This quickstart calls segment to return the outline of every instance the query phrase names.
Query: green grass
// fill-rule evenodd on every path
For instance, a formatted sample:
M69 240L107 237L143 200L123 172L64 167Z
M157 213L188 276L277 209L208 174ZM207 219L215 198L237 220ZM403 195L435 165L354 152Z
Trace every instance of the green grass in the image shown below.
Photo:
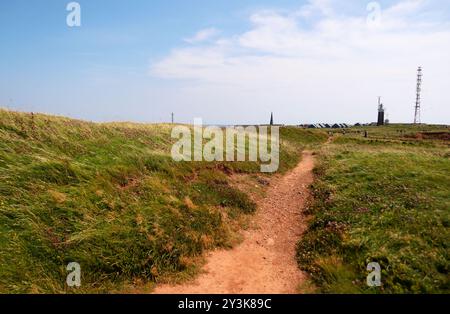
M172 144L170 125L153 125L122 123L98 124L57 117L0 110L0 293L28 293L105 292L118 291L127 284L135 282L157 282L169 277L181 278L195 270L197 258L206 250L233 245L234 233L240 216L253 213L255 205L245 193L232 187L228 173L257 173L260 165L248 162L234 163L174 162L169 155ZM316 146L327 139L323 132L285 128L280 131L282 140L280 172L286 172L299 161L301 150L307 146ZM79 262L82 273L82 288L74 290L66 287L65 280L68 273L65 268L69 262Z
M309 211L313 216L308 230L298 245L297 256L300 267L309 273L318 292L329 293L450 293L449 270L450 166L448 142L412 140L407 136L424 130L432 131L443 128L430 127L391 126L383 128L370 128L369 133L370 137L366 140L359 134L351 132L344 136L337 137L333 143L323 148L319 156L319 164L315 170L316 180L312 188L314 198ZM378 262L382 268L382 288L369 288L366 284L367 271L366 267L369 262ZM407 128L408 132L399 132Z

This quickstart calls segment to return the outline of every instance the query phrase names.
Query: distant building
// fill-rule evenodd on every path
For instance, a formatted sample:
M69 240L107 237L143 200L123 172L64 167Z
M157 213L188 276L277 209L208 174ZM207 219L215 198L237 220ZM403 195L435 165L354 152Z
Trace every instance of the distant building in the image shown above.
M336 123L332 125L331 128L336 129L342 129L348 128L352 127L348 124L344 123Z
M383 126L385 123L385 109L382 103L381 102L381 97L379 97L378 100L378 115L377 126Z
M302 127L313 129L328 129L332 128L337 129L349 128L352 126L346 123L337 123L333 124L323 123L316 123L318 124L313 124L305 125Z

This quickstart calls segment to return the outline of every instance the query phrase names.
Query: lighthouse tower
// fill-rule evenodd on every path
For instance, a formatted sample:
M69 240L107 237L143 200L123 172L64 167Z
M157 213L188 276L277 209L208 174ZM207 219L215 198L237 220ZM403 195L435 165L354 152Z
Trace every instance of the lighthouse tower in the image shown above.
M378 97L378 116L377 125L379 126L383 126L385 123L385 118L384 120L385 114L385 109L382 103L381 102L381 97Z

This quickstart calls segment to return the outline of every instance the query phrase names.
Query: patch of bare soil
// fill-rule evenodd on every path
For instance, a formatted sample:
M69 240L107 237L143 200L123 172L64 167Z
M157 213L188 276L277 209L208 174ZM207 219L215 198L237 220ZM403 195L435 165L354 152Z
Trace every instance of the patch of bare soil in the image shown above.
M420 139L424 139L439 140L450 141L450 132L421 132L423 133L418 133L416 136L416 138Z
M161 294L199 294L203 293L218 294L272 294L297 293L297 287L305 280L305 275L299 270L295 257L295 250L296 244L306 227L302 214L309 196L308 186L312 183L313 179L312 173L314 162L311 152L304 152L302 161L297 167L285 176L272 181L265 197L258 201L258 210L252 220L251 228L244 232L244 239L241 244L230 250L217 250L209 253L202 273L192 282L180 285L162 285L155 288L154 293Z

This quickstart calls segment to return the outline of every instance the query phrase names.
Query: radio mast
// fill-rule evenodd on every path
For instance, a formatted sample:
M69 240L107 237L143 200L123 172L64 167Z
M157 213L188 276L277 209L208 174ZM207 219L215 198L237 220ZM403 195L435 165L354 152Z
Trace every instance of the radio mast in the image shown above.
M421 100L422 80L422 75L423 77L422 71L422 67L419 67L418 70L417 79L417 83L416 98L415 113L414 124L420 124L421 122Z

